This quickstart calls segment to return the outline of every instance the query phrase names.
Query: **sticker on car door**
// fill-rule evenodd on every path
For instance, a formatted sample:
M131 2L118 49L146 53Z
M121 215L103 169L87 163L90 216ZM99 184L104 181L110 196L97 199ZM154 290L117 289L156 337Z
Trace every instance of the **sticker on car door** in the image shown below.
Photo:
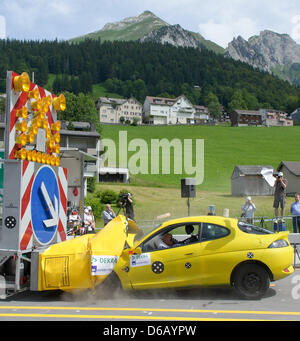
M130 260L130 267L134 267L150 265L151 263L151 257L150 253L142 253L144 254L131 255Z

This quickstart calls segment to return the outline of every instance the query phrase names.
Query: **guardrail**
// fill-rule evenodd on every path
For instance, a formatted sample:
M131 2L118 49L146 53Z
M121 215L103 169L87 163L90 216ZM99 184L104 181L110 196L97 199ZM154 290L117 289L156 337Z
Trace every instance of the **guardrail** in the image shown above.
M260 226L271 231L273 231L286 230L292 232L293 230L293 216L284 216L282 217L276 217L272 218L264 217L258 217L253 219L253 223L256 225ZM241 219L243 218L238 218Z

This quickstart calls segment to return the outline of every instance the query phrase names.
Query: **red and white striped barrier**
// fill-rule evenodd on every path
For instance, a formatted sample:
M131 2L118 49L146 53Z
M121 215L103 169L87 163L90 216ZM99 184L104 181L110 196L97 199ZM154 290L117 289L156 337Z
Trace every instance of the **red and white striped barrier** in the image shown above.
M67 212L68 174L67 169L58 166L59 162L50 162L50 157L59 160L59 150L52 147L59 143L59 139L50 147L49 140L54 138L53 134L59 135L60 124L57 120L55 123L57 102L58 97L28 79L25 90L14 81L21 77L16 73L10 70L7 77L7 94L4 171L3 225L0 235L0 250L11 250L30 251L35 247L44 246L66 240ZM27 139L32 130L32 126L36 124L37 116L43 121L43 126L38 128L31 143ZM32 156L34 152L44 156L34 160ZM34 108L37 103L47 104L40 109ZM25 143L20 143L20 135L26 135ZM37 136L39 129L45 130L39 136L39 143ZM21 124L25 125L26 129L20 130ZM45 150L39 150L39 146L43 146ZM26 114L22 116L22 109ZM47 137L47 130L50 135Z

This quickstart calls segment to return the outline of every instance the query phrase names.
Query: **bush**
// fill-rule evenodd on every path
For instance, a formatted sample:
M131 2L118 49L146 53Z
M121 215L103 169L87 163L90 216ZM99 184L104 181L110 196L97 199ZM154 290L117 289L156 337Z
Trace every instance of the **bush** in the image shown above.
M87 180L87 191L91 193L93 193L95 191L96 185L96 176L92 177L88 177Z
M85 206L91 206L92 208L93 214L95 218L100 218L102 215L103 210L105 209L105 205L100 202L100 200L94 197L86 197L85 202Z
M101 192L102 194L101 190L96 190L94 194L94 196L98 198L100 201L101 197Z
M118 199L118 194L112 190L106 190L100 193L100 200L102 204L110 204L115 203Z

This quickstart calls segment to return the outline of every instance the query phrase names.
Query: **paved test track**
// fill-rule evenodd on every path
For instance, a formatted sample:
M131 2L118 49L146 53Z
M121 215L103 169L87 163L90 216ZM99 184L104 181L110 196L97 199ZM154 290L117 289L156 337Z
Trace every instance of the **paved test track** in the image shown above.
M279 321L300 321L300 269L296 269L294 274L282 280L273 283L265 296L260 300L243 300L236 296L235 292L230 289L197 289L172 292L166 291L144 292L134 295L118 292L114 298L100 299L88 293L76 295L54 292L23 292L6 299L0 301L0 321L125 321L230 321Z

